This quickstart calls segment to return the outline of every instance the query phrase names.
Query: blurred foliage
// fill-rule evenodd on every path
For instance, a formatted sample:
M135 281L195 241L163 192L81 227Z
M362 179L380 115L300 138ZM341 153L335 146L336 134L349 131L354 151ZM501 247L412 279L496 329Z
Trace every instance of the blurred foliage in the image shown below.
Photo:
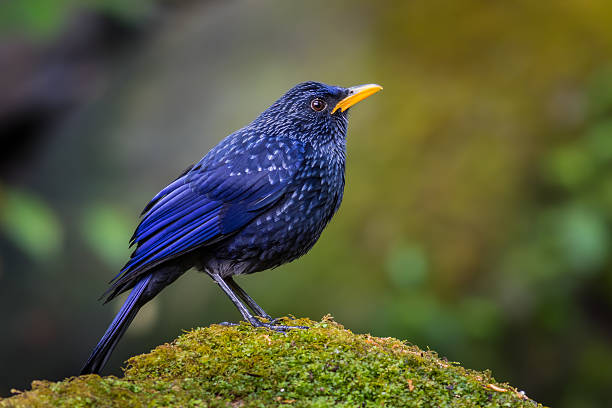
M30 193L10 189L5 191L0 190L0 229L27 255L38 261L43 261L58 253L62 248L63 228L57 217L44 201Z
M0 374L0 393L34 378L52 379L74 374L112 317L113 308L100 308L94 301L128 256L127 240L145 201L231 131L247 123L292 84L311 79L347 86L367 82L381 82L385 91L354 108L349 129L346 195L340 211L309 255L276 270L239 279L269 313L315 316L331 312L354 331L406 339L474 369L489 369L547 405L572 408L606 406L612 375L612 78L612 3L603 1L547 3L436 0L432 2L396 2L386 8L367 1L289 3L276 1L216 3L162 2L176 5L154 21L140 18L161 9L158 2L91 2L86 7L125 16L149 27L147 40L103 65L108 72L92 97L47 136L38 153L25 159L0 197L0 307L11 312L2 317L10 336L0 337L1 362L15 368ZM172 338L183 328L239 318L232 306L204 276L188 272L142 312L143 330L128 331L109 366L115 368L127 357ZM0 31L25 32L42 42L51 40L81 8L62 0L53 11L32 1L1 3Z
M111 14L119 18L129 20L137 20L151 14L155 3L151 0L133 0L129 2L117 0L20 0L18 1L5 1L0 3L0 34L8 34L25 35L33 39L43 41L58 34L79 10L94 10Z
M86 209L81 216L80 226L82 235L92 251L111 268L120 268L130 254L126 244L126 238L131 236L132 223L128 217L123 214L112 205L97 204Z

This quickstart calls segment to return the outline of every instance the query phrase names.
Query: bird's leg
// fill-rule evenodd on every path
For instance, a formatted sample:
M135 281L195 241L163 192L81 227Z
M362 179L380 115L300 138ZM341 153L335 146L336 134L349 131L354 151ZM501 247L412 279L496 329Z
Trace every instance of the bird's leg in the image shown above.
M301 326L292 326L278 325L263 322L254 317L240 301L236 295L231 289L223 278L216 274L209 274L234 304L242 315L245 320L255 327L265 327L272 330L279 331L284 331L294 329L306 329L309 327Z
M245 320L252 324L255 319L248 310L241 302L224 280L219 275L215 274L210 274L210 275L230 299L237 308Z
M256 315L264 318L272 322L273 320L246 292L235 282L231 276L223 279L237 296L238 295Z

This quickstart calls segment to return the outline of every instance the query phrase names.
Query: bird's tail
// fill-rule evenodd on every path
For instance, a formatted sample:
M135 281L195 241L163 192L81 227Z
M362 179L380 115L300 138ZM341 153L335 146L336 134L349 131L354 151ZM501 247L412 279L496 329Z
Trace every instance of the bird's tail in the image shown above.
M103 336L92 352L87 361L81 370L81 374L99 373L106 363L112 352L134 318L142 305L147 302L143 302L142 296L153 275L149 274L140 280L133 288L125 302Z

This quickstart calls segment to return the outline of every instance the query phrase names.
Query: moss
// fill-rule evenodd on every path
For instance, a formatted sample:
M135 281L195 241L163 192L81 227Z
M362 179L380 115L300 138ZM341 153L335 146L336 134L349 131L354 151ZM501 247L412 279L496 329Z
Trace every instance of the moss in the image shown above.
M34 381L30 390L0 401L0 407L88 407L92 406L125 407L179 406L188 407L326 407L332 405L340 407L369 406L540 407L509 385L497 383L489 373L468 370L439 358L434 352L421 350L396 339L353 334L327 316L320 322L303 319L286 321L287 325L310 325L310 330L294 330L285 334L254 328L245 323L230 327L216 325L187 332L172 343L159 346L151 352L129 359L123 378L89 375L70 378L60 382Z

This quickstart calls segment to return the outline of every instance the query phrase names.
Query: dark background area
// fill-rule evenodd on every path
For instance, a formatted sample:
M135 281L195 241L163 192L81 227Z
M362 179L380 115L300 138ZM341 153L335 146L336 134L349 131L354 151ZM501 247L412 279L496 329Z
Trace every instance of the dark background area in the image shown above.
M5 396L37 379L58 380L76 373L120 306L120 300L103 307L96 300L129 256L127 243L143 205L168 182L232 131L245 125L294 84L310 79L345 86L374 82L384 85L384 91L353 109L348 138L347 186L342 207L313 250L304 258L278 269L238 279L270 314L320 317L328 312L352 331L398 337L474 369L491 369L497 379L510 382L539 402L558 407L600 407L609 403L612 368L612 3L604 1L555 3L479 1L388 2L383 6L367 1L289 3L280 1L115 1L23 0L0 3L0 395ZM240 317L208 277L190 271L142 310L111 359L106 373L120 374L121 361L175 338L182 330Z

